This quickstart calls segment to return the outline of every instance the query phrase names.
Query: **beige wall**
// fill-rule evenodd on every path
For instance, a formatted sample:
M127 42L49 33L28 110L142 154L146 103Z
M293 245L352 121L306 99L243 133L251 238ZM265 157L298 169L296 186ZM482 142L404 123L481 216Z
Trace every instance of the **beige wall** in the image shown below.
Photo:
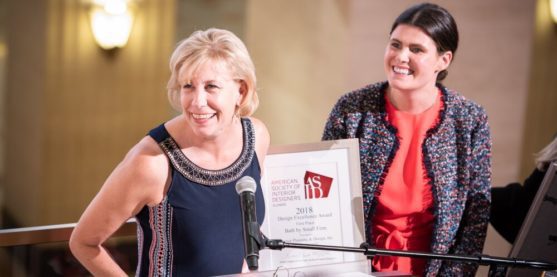
M8 1L8 41L7 90L5 181L4 192L5 212L22 226L74 222L99 189L104 180L133 144L143 137L148 129L168 118L171 114L166 98L167 61L174 44L174 1L146 0L141 2L135 25L128 45L123 49L109 53L102 50L95 44L90 31L86 10L82 1L38 0L34 1Z
M557 24L551 18L549 12L549 1L542 0L538 0L536 9L535 32L533 43L534 47L531 56L528 97L526 104L527 113L525 119L526 125L522 132L523 138L523 144L518 146L522 149L522 158L521 176L525 176L529 175L533 167L532 156L551 141L557 134L557 80L554 69L557 62Z
M346 72L351 66L345 61L349 50L349 13L350 1L259 1L255 0L248 3L246 42L256 64L260 99L260 107L256 114L267 123L270 131L272 144L284 144L320 141L323 126L333 102L340 93L349 89L346 78Z
M243 38L245 29L246 0L213 0L209 1L203 0L177 0L176 39L182 39L187 37L194 31L202 29L207 29L213 27L226 29L235 33L238 37Z
M9 1L6 6L10 13L6 14L6 36L7 44L5 97L4 142L5 153L4 160L3 193L4 209L23 222L37 222L36 219L40 217L38 200L42 191L36 184L40 183L40 160L42 156L40 150L40 121L42 111L40 101L42 101L45 76L45 62L41 51L36 51L36 47L44 44L45 36L44 31L39 24L28 24L26 18L32 18L38 22L43 22L47 19L43 11L47 8L45 3L38 1L32 5L24 3ZM18 26L23 35L16 35L15 31L10 31L12 26Z

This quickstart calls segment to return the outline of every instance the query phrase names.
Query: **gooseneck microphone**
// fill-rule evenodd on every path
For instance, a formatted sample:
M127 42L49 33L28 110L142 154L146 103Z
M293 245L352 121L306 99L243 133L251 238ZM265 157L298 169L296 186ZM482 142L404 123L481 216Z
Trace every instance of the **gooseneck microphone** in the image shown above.
M249 176L245 176L237 181L235 188L240 197L241 208L242 212L243 234L245 253L245 259L250 270L258 270L258 265L259 251L263 246L261 243L260 227L257 221L256 212L255 193L257 185L254 179Z

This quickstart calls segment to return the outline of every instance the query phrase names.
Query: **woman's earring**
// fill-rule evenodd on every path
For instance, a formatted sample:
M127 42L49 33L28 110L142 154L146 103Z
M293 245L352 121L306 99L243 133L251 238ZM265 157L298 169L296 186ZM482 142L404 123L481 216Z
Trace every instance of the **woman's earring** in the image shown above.
M240 118L239 110L239 106L237 104L235 110L234 115L235 118Z

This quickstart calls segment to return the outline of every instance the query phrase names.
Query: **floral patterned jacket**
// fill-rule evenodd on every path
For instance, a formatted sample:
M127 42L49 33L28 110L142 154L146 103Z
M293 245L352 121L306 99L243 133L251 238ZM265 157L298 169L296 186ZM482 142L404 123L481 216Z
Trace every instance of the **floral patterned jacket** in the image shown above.
M489 218L491 175L491 143L490 132L486 113L483 108L455 92L438 85L442 92L443 107L436 125L428 131L422 147L424 162L428 178L431 184L434 201L434 222L431 246L431 253L447 253L470 256L479 256L483 249ZM376 198L380 193L386 175L399 145L396 128L388 122L385 107L385 95L386 81L370 85L342 96L332 110L325 127L322 139L327 140L350 138L359 138L363 200L367 241L373 246L371 228ZM438 260L430 260L426 267L425 276L473 276L478 268L478 264Z

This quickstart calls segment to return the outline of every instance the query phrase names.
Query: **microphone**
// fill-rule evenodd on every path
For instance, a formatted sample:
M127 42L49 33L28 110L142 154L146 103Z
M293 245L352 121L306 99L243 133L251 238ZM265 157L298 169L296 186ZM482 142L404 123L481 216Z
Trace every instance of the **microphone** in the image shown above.
M256 212L255 193L257 185L254 179L249 176L245 176L237 181L235 188L240 197L241 208L242 212L243 234L245 253L245 259L250 270L258 270L258 265L259 252L261 244L260 227L257 221Z

